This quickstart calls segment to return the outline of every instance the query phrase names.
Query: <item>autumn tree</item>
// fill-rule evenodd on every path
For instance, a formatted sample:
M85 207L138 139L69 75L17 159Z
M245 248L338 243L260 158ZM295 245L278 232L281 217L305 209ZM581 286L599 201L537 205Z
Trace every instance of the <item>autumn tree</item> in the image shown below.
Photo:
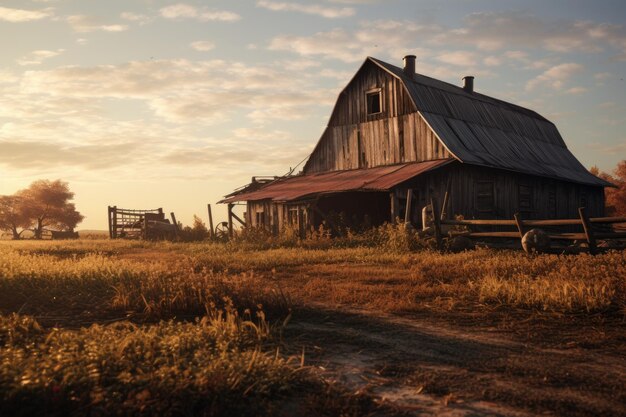
M605 202L607 215L626 216L626 160L622 160L613 171L613 175L611 175L601 171L595 166L591 168L591 172L595 175L615 185L617 188L609 187L605 188Z
M16 195L4 195L0 197L0 230L11 232L13 239L19 239L23 231L31 225L31 220L23 209L23 202L22 198Z
M41 239L44 229L48 227L59 230L72 230L84 217L76 209L74 204L69 201L73 199L74 195L69 189L68 183L60 180L53 181L45 180L39 180L32 183L26 190L19 191L16 195L22 200L20 205L22 214L30 220L31 225L35 238Z

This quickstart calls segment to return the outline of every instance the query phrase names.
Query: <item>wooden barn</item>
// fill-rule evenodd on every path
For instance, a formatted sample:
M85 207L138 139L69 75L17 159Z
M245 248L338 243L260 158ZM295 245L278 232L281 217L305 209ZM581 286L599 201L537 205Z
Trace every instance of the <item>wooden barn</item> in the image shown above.
M421 226L421 210L433 197L441 201L445 193L449 195L446 210L450 215L462 215L467 219L511 219L516 212L526 219L576 218L579 207L584 206L590 216L604 216L604 187L611 185L591 174L569 150L554 124L534 111L475 92L473 76L464 77L464 86L457 86L416 73L414 56L405 56L403 69L368 56L353 78L339 95L328 125L300 174L267 181L256 181L227 196L220 202L229 204L229 214L235 203L246 203L245 223L250 226L267 228L276 232L286 225L296 226L303 230L310 226L316 227L330 216L339 214L351 224L362 222L374 225L404 217L407 197L411 198L409 220L416 226Z

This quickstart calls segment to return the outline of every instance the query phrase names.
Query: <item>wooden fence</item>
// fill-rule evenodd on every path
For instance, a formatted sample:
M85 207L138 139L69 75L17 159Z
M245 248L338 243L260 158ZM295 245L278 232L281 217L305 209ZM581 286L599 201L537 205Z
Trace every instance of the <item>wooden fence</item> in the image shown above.
M577 226L581 228L582 232L561 232L547 231L550 240L571 240L586 241L591 253L597 252L597 240L620 239L626 239L626 231L617 231L608 226L620 223L626 223L626 217L607 217L589 218L584 207L578 208L579 218L570 219L524 220L519 214L515 214L513 219L509 220L452 220L448 219L444 209L440 215L434 215L434 230L437 241L438 247L442 249L442 225L474 227L478 226L509 227L516 229L512 231L478 231L456 232L455 236L465 236L471 238L498 238L521 239L531 228L553 228L569 226ZM438 206L436 200L431 200L432 213L439 213Z

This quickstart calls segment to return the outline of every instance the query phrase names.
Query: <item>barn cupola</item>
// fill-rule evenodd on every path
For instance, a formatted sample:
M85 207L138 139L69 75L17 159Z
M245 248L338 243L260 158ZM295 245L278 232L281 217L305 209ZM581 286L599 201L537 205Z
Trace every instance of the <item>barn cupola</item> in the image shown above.
M474 76L467 76L463 77L463 83L464 81L463 88L464 90L469 93L473 93L474 89Z
M404 62L404 68L403 70L405 75L410 78L413 79L415 74L416 68L416 56L414 55L407 55L403 58Z

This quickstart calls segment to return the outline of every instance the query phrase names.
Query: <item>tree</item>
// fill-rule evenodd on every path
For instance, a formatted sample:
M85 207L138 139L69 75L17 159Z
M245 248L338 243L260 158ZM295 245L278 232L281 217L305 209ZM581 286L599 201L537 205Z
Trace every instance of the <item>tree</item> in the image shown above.
M617 188L609 187L605 188L606 206L606 211L607 215L626 216L626 160L622 160L613 171L614 176L601 171L595 166L590 169L591 173L615 185Z
M74 204L68 201L74 198L74 193L70 192L68 183L60 180L53 181L45 180L39 180L34 182L26 189L18 192L17 195L21 200L21 210L23 215L30 219L33 232L36 239L41 239L43 230L47 227L62 230L73 230L76 225L82 221L84 217L76 209Z
M193 217L193 226L191 227L187 226L183 228L181 224L178 229L181 231L180 236L183 241L200 241L204 240L209 237L209 232L204 222L195 214Z
M20 239L22 232L31 225L31 220L23 209L23 201L21 197L14 195L5 195L0 197L0 230L7 231L11 231L13 239Z

